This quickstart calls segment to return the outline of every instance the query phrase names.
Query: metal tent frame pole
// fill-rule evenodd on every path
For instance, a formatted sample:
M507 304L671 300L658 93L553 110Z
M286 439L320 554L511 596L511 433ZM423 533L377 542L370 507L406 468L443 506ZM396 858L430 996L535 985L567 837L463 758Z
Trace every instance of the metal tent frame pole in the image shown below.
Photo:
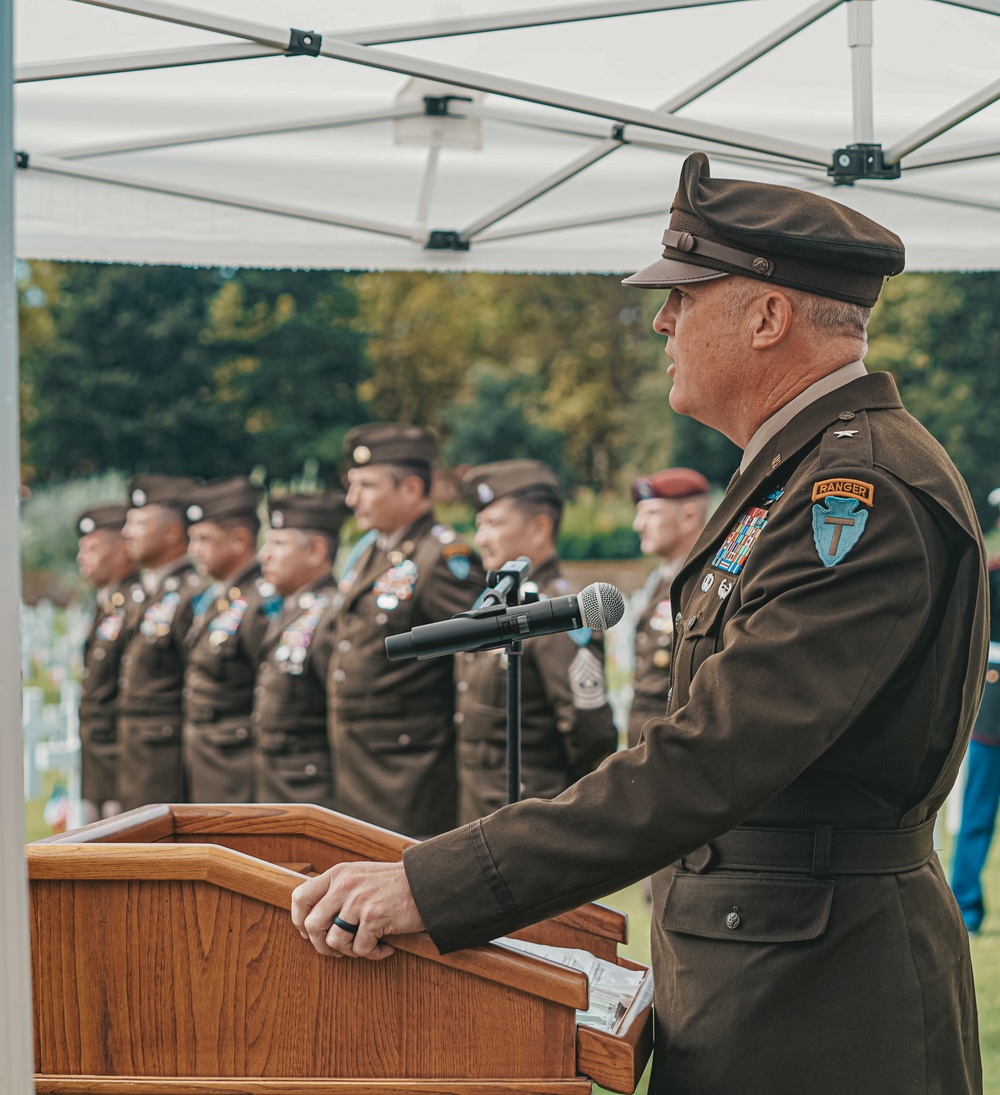
M17 1095L33 1092L34 1049L32 1032L26 866L23 847L26 838L22 769L20 652L19 435L17 310L14 239L14 169L12 115L13 53L13 0L0 0L0 617L5 623L0 629L0 879L0 922L3 938L0 947L0 982L3 986L0 1008L0 1090Z

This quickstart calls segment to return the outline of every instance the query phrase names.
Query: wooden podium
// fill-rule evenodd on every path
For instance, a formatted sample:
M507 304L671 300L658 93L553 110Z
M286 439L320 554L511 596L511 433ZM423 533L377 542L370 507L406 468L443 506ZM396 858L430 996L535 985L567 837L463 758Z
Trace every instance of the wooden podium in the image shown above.
M291 893L306 875L347 860L397 861L412 841L318 806L154 806L143 808L28 846L37 1095L475 1095L585 1095L594 1081L617 1092L632 1092L652 1050L651 977L647 970L637 995L611 1034L575 1025L575 1011L588 1005L586 976L493 943L442 956L425 933L391 939L397 953L382 962L324 958L296 933L289 916ZM519 937L551 945L581 948L630 968L643 969L615 953L626 937L626 917L600 905L588 905L518 933Z

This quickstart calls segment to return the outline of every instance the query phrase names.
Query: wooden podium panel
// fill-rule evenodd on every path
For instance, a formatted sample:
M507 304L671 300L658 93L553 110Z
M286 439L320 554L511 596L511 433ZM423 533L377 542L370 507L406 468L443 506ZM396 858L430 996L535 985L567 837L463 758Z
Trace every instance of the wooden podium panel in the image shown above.
M381 963L320 957L293 929L288 913L291 895L306 870L318 872L342 860L398 860L411 841L317 806L154 806L28 846L37 1092L101 1095L299 1095L333 1093L482 1095L589 1092L592 1078L613 1090L632 1091L651 1049L650 975L613 1034L575 1026L575 1011L587 1004L587 982L583 974L492 944L442 956L425 933L392 938L397 953ZM518 935L611 956L625 933L624 916L599 906L587 906Z

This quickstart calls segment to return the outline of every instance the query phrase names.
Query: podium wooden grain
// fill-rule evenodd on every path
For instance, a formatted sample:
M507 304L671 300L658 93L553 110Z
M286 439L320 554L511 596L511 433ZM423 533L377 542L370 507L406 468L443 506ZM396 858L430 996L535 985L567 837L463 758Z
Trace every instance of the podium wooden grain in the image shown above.
M440 956L427 934L393 937L396 954L379 963L323 958L298 936L288 917L291 893L306 874L349 860L397 861L412 841L318 806L149 806L28 847L37 1095L404 1095L570 1095L591 1092L591 1079L615 1091L632 1092L651 1050L651 981L648 971L638 994L612 1034L575 1026L575 1010L588 1004L584 975L494 944ZM615 954L628 929L623 914L590 904L516 934L534 941L587 949L601 957L640 969Z

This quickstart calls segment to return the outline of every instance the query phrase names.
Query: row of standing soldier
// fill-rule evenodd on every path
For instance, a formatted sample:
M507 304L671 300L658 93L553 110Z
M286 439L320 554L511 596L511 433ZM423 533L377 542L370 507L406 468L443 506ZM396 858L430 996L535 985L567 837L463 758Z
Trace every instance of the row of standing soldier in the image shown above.
M201 483L175 477L145 476L132 480L127 504L90 508L78 518L80 572L98 589L98 602L84 654L82 795L93 817L154 802L296 802L321 804L408 835L428 836L489 813L506 802L505 655L501 650L394 664L385 659L384 638L468 610L485 585L483 565L468 544L434 518L430 498L434 438L418 427L374 423L347 434L348 493L292 494L269 502L269 525L258 553L260 491L244 477ZM601 636L585 630L536 638L524 647L522 795L552 798L616 750L617 735L606 693ZM555 553L564 498L552 469L534 461L504 461L472 469L465 478L478 509L476 543L489 570L520 554L532 562L531 582L542 597L572 593ZM669 577L704 523L708 486L697 473L676 469L635 481L636 526L645 551L663 556L664 567L650 579L654 594L637 630L637 719L646 706L664 704L672 622L668 599ZM339 583L331 574L342 523L352 510L363 535L346 558Z

